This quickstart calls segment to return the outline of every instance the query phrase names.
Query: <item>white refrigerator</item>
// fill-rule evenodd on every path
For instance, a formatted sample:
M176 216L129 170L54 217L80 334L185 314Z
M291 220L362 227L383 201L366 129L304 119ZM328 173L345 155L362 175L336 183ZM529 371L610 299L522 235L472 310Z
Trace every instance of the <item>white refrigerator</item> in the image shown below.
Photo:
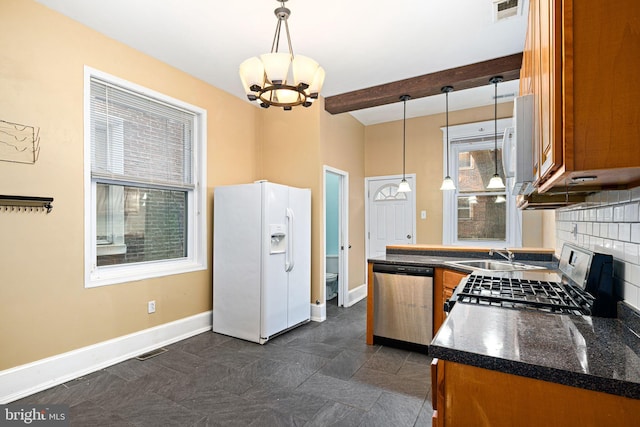
M214 190L213 309L213 331L219 333L262 344L277 334L309 321L310 317L311 259L311 191L263 181L257 183L217 187Z

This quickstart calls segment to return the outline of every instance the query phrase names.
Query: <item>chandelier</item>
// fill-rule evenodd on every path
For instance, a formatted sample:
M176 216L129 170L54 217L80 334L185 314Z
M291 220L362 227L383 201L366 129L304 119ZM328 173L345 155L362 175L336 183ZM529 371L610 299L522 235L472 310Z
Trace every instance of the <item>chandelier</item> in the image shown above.
M300 55L294 55L287 21L291 11L283 5L288 0L277 0L281 5L274 12L278 20L270 53L250 58L240 64L239 74L247 96L250 101L256 101L261 107L266 108L270 106L283 107L284 110L290 110L295 106L301 105L307 107L312 105L313 100L317 99L325 77L325 71L316 61L308 57ZM281 30L283 23L287 38L288 52L279 52Z

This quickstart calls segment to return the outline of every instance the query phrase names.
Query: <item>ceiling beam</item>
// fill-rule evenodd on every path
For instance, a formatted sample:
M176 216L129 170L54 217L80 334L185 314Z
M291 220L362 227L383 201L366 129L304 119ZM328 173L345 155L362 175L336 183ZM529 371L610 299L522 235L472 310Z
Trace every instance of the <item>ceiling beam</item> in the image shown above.
M399 102L400 95L408 94L413 99L441 94L441 87L448 85L453 86L456 91L487 85L491 76L502 75L505 81L514 80L519 78L522 61L522 52L512 55L424 75L384 84L341 94L325 98L325 110L332 114L336 114Z

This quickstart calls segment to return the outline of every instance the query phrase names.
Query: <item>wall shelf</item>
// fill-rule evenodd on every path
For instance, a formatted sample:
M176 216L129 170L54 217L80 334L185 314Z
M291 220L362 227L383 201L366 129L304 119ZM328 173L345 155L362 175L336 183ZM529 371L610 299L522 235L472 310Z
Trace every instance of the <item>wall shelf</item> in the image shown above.
M23 208L25 212L28 210L33 211L34 209L39 210L41 209L46 210L47 215L53 208L52 203L54 199L53 197L44 197L22 196L0 195L0 211L3 207L5 212L10 210L14 211L15 210L21 211Z

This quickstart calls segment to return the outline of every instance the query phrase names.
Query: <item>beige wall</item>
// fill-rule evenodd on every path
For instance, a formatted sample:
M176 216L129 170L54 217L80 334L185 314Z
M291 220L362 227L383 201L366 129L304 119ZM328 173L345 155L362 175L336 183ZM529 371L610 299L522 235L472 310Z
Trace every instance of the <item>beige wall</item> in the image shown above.
M253 181L256 175L256 122L259 111L250 105L179 71L86 28L32 1L4 0L0 3L0 81L0 119L40 127L41 150L39 159L34 165L0 162L0 194L55 197L51 214L0 212L0 343L0 370L82 347L206 311L211 309L211 269L198 272L90 289L84 289L83 98L83 66L89 66L206 109L208 113L208 190L210 207L212 190L215 185ZM157 313L150 315L146 311L147 300L157 300ZM208 227L210 237L212 224L209 218ZM211 236L207 251L211 254Z
M443 135L440 129L446 122L444 113L429 116L407 119L406 126L406 174L416 173L416 187L414 191L416 198L416 244L442 244L442 193L439 189L443 178ZM365 127L365 177L402 174L402 120ZM492 106L449 112L449 126L481 121L492 120L494 116L494 106ZM523 217L523 230L532 230L531 221L534 226L541 223L539 212L527 212ZM543 244L538 233L526 231L523 236L523 246L539 247ZM510 102L498 104L498 118L511 117L514 105ZM426 219L422 220L419 214L424 209L427 213ZM408 112L411 107L410 100L407 105ZM465 96L462 92L458 96Z
M321 118L321 157L323 165L329 166L349 173L349 222L348 226L349 232L348 243L351 247L348 254L349 260L349 267L348 289L353 289L364 284L366 280L365 274L366 266L365 260L364 187L364 145L365 127L349 114L331 115L323 111ZM324 257L325 251L323 247L319 257ZM325 282L321 271L321 284Z

